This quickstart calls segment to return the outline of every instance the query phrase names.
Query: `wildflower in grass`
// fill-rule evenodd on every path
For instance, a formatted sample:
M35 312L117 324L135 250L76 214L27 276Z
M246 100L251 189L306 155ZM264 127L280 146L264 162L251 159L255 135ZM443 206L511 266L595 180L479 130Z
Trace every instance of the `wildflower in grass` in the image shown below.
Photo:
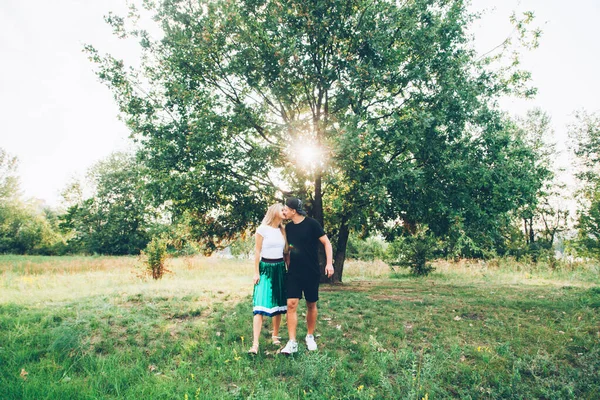
M184 396L184 400L189 400L189 399L187 392Z
M364 389L364 385L361 385L357 387L357 391L359 391L359 392L363 390Z
M199 399L200 392L201 388L200 387L196 390L195 397L196 400Z
M477 348L477 352L480 352L491 353L491 351L489 347L485 346L478 346Z
M191 380L193 381L195 378L195 376L192 372L190 375Z
M244 345L244 336L241 336L242 346Z
M428 394L427 392L423 398L422 396L422 400L428 400Z

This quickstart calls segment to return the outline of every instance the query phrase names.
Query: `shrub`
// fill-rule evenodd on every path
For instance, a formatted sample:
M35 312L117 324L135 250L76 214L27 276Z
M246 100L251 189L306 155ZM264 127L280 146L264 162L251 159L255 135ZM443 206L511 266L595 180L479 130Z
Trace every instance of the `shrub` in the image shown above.
M146 248L143 252L143 254L146 258L147 270L151 274L153 279L160 279L163 275L167 271L165 267L165 261L167 257L167 240L163 237L154 237L148 244Z
M390 244L387 254L388 261L392 266L409 267L412 274L419 276L426 276L435 269L428 261L432 259L438 246L437 240L429 231L427 227L420 227L414 235L400 237Z

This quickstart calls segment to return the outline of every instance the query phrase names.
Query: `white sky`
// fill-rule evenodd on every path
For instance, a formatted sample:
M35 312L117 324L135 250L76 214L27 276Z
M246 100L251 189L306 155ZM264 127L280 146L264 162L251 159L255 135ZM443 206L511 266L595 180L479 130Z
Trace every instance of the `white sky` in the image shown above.
M85 43L93 44L101 53L107 52L136 62L137 46L115 38L103 18L110 10L125 15L124 0L0 0L0 146L19 159L19 174L24 196L43 199L52 206L60 202L60 192L74 176L83 175L89 166L112 152L129 148L128 131L117 117L118 111L110 91L97 80L91 63L82 49ZM560 0L472 0L474 10L488 9L487 15L473 26L479 50L488 50L501 43L512 29L507 19L512 10L535 12L536 22L543 30L539 48L522 56L523 66L533 73L533 82L539 91L535 100L527 102L521 100L505 102L506 108L515 114L524 114L528 108L540 107L551 115L557 138L562 145L566 142L566 125L573 120L572 113L582 108L592 111L600 110L600 38L598 26L600 18L600 0L574 0L567 3Z

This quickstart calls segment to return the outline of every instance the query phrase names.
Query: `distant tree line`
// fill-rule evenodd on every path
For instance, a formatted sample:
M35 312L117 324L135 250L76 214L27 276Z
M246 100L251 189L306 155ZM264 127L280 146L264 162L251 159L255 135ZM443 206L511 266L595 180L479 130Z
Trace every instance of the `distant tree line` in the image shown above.
M4 149L0 148L0 253L27 254L62 254L65 250L65 243L59 229L59 217L57 211L42 207L37 200L24 200L20 192L19 179L17 173L18 161L16 157L9 154Z
M83 180L73 181L63 192L64 204L58 209L51 208L36 200L23 200L20 194L18 177L16 173L17 160L0 148L0 253L52 255L77 254L127 255L139 254L153 237L168 233L173 244L178 246L180 251L198 251L198 247L186 250L185 228L178 232L180 226L173 216L160 207L153 206L151 194L146 184L147 177L144 167L138 162L133 154L115 153L91 167Z
M468 230L469 220L458 220L453 228L441 235L429 226L421 225L413 229L410 225L390 223L376 231L369 229L354 229L349 236L346 256L365 260L381 259L401 264L409 253L418 259L419 244L425 260L433 258L489 258L499 256L527 257L531 260L553 257L557 248L564 249L566 242L577 255L600 258L600 144L600 117L599 113L579 112L569 128L572 154L575 158L580 189L575 194L579 208L572 223L569 218L563 186L555 180L554 160L557 155L547 114L537 109L528 112L526 117L510 122L510 137L524 148L513 157L531 156L529 180L522 183L536 187L535 195L520 207L501 214L494 214L494 208L481 210L485 224L477 228L481 235L478 241ZM72 254L105 254L114 255L139 254L153 237L161 237L167 241L172 252L189 254L212 251L194 231L197 222L190 213L179 213L158 197L145 163L133 154L115 153L91 167L83 179L71 182L63 191L64 202L60 209L42 206L40 201L23 199L20 190L16 158L0 148L0 253L53 255ZM231 245L234 254L246 254L252 250L252 236L241 230L232 240L222 245ZM507 193L499 190L489 201L506 201ZM517 192L508 195L521 195Z

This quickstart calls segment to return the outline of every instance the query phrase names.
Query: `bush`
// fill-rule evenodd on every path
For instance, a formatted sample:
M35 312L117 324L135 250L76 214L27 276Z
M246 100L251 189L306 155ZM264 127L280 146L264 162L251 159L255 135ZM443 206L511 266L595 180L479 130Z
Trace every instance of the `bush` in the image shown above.
M147 270L151 274L153 279L160 279L163 275L167 271L165 267L165 261L167 257L167 241L162 237L154 237L148 244L146 248L143 252L143 254L146 258Z
M432 259L437 249L438 245L436 238L432 235L426 227L420 227L414 235L400 237L390 244L387 254L387 259L391 266L409 267L412 274L419 276L426 276L435 269L428 261Z

